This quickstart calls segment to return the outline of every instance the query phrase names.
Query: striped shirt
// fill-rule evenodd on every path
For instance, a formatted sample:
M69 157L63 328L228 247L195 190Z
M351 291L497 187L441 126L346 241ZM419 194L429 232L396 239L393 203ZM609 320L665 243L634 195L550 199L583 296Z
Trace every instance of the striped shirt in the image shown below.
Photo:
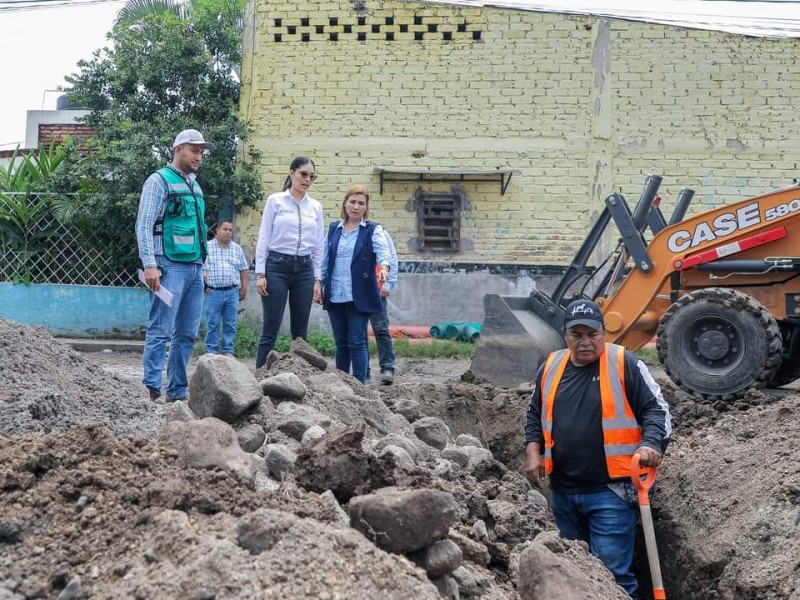
M208 274L206 283L213 288L217 287L238 286L241 281L240 272L248 270L249 266L243 251L239 245L231 240L226 247L220 246L215 238L208 243L208 254L202 270Z

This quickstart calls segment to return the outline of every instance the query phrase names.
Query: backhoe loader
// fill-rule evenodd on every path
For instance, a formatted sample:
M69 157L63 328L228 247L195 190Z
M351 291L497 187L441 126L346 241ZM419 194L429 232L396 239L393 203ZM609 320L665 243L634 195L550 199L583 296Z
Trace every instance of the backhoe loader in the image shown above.
M471 368L473 374L507 388L534 380L540 363L554 350L565 347L563 333L564 307L575 298L594 299L603 312L607 342L619 343L634 352L655 337L658 357L667 375L686 392L712 399L729 400L741 397L749 388L778 387L800 378L800 186L795 185L686 217L694 192L683 188L668 222L663 215L657 194L662 178L651 174L633 211L619 192L606 197L604 208L551 295L535 289L529 296L484 296L484 321ZM595 268L586 266L612 220L620 236L617 248Z

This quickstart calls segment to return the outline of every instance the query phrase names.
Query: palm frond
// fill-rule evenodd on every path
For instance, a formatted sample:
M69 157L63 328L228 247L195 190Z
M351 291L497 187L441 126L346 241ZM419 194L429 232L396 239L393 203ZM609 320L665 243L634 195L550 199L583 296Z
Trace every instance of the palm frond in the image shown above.
M114 25L117 26L135 26L139 24L149 16L167 13L171 13L182 19L186 18L187 6L184 2L173 0L128 0L125 5L118 13Z

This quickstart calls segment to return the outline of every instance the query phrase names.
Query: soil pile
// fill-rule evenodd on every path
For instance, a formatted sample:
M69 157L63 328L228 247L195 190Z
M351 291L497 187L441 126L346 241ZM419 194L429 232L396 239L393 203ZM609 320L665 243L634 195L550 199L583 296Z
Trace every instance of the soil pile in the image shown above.
M659 488L653 507L667 589L671 597L686 600L732 600L747 599L770 600L800 600L800 395L776 391L752 391L744 399L731 403L712 403L680 393L666 393L677 415L678 430L660 474Z
M188 407L151 404L138 382L96 367L40 329L0 321L0 598L378 598L594 598L605 600L624 598L607 573L582 545L558 539L544 498L519 475L522 430L527 397L468 377L444 382L399 377L392 388L367 387L330 368L322 370L293 353L280 358L263 377L282 375L281 385L295 398L267 398L232 422L245 456L259 469L256 483L228 471L180 467L178 452L154 441L168 419L193 419ZM737 402L710 402L684 394L659 378L674 416L675 431L652 504L669 598L680 600L800 600L800 395L755 391ZM371 541L377 532L363 533L349 526L348 503L362 504L388 488L449 494L455 507L448 536L419 551L387 552Z
M80 354L56 340L42 328L24 326L0 317L0 435L28 431L63 431L75 426L92 422L104 423L116 434L153 438L163 423L163 407L149 402L143 387L126 378L116 377L86 361Z
M188 406L150 404L137 383L95 367L41 330L0 320L2 412L0 423L0 592L2 598L366 598L519 598L517 580L520 573L564 598L576 597L570 580L549 581L547 571L564 564L592 598L624 599L606 570L579 544L558 541L543 498L532 490L521 475L504 467L477 439L466 437L460 447L452 443L458 434L429 416L423 427L390 410L394 401L336 371L319 369L293 354L275 362L267 376L294 373L307 391L301 401L263 397L259 405L231 423L239 433L263 430L258 454L246 454L260 470L255 482L226 470L183 468L178 452L154 440L167 419L192 419ZM453 523L445 537L426 548L399 553L382 550L369 536L351 527L346 504L380 492L387 489L426 490L453 498ZM346 455L363 466L363 481L337 496L300 485L325 460ZM337 437L359 440L357 447L336 449ZM534 598L531 586L521 597Z

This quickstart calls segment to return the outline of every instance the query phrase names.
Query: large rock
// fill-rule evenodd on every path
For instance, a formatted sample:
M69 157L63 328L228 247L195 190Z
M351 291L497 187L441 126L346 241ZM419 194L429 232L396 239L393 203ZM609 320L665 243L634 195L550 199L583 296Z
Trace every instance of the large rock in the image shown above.
M166 405L164 414L164 418L166 422L175 421L189 421L197 419L197 417L192 411L187 403L183 401L175 401Z
M286 401L277 405L275 418L276 429L295 440L301 443L304 433L313 427L318 426L327 431L331 427L332 423L331 419L326 415L306 405L298 404L294 402Z
M461 434L457 436L455 443L458 446L462 447L466 446L470 446L479 448L483 448L483 444L481 442L477 437L467 434Z
M240 446L246 453L255 453L264 443L266 437L266 433L264 429L261 425L252 422L241 429L237 433L237 438Z
M414 432L418 438L427 444L440 450L444 449L447 445L450 439L450 431L446 424L441 419L434 417L424 417L414 422L413 425Z
M457 518L457 507L454 497L449 493L431 489L409 490L399 490L395 488L385 488L375 493L354 498L350 503L350 525L359 530L385 550L393 552L408 552L422 549L445 537Z
M401 415L407 419L409 423L413 423L424 416L422 412L420 403L418 401L411 399L401 399L396 401L392 407L392 411L397 414Z
M390 445L399 447L406 451L410 458L415 461L417 458L418 450L416 445L413 440L403 435L394 433L385 436L376 441L373 446L374 451L380 454L385 447Z
M460 595L458 585L454 577L448 575L432 581L438 590L440 597L446 600L460 600Z
M199 418L214 417L230 423L243 413L260 402L262 395L261 387L245 365L231 357L207 354L199 358L189 384L189 407Z
M301 449L295 464L295 479L298 485L319 493L330 489L341 503L347 502L353 495L356 489L368 479L368 458L362 447L365 427L363 423L342 430L330 433Z
M305 430L301 438L300 442L302 446L307 446L317 440L326 435L327 431L318 425L313 425L313 426Z
M455 530L451 530L448 534L449 539L459 546L464 560L472 562L486 567L490 561L490 554L487 548L483 543L476 541L461 533Z
M544 598L556 598L560 600L585 600L589 598L602 598L606 600L629 600L627 594L615 584L610 573L599 566L599 561L584 551L579 549L576 542L570 558L555 553L548 546L554 545L547 542L549 533L539 536L523 550L519 557L518 576L518 592L523 600L540 600Z
M319 352L304 340L299 337L292 340L290 351L294 354L300 357L313 366L323 371L327 369L328 363L326 358L322 356Z
M441 457L450 461L465 469L468 465L470 460L470 456L464 449L457 446L449 445L443 449L441 453Z
M293 474L297 457L295 453L285 446L280 444L268 444L265 449L264 457L268 473L275 479L282 480L284 476Z
M412 560L424 568L430 579L435 579L443 577L451 573L461 565L462 561L462 552L460 548L456 543L449 539L443 539L435 542L425 549L411 555Z
M282 398L296 400L302 400L305 396L307 392L307 388L297 375L291 372L282 372L261 381L261 389L263 393L271 398Z
M490 479L488 478L501 479L505 473L506 469L500 462L495 460L491 451L486 449L473 446L464 446L459 448L467 453L468 457L468 463L465 469L479 480Z
M159 442L175 451L178 455L179 462L186 467L211 469L222 468L238 474L253 484L255 476L255 469L248 455L240 448L236 433L228 424L218 419L211 417L196 421L174 421L167 423L160 433Z
M329 373L322 373L313 375L308 378L308 384L310 389L320 394L337 399L338 402L355 399L356 394L352 387L348 385L334 372Z
M398 463L408 466L414 466L414 461L405 449L399 446L388 444L390 445L385 445L378 456L382 457L390 453Z

